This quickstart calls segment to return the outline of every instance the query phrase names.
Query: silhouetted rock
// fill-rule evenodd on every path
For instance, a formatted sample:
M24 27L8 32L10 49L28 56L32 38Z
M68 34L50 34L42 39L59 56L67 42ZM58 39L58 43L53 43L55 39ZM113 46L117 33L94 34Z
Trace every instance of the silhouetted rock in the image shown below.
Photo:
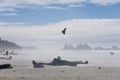
M69 45L65 44L63 50L91 50L93 49L89 46L87 45L89 44L82 44L78 45L75 49L72 45Z
M0 49L20 49L22 48L18 45L12 42L10 42L6 40L1 40L1 37L0 39Z
M108 48L96 47L95 50L120 50L120 48L117 47L117 46L113 46L110 48Z
M74 49L79 50L91 50L93 49L89 46L87 45L89 44L81 44L79 45Z
M69 45L65 44L63 50L74 50L74 47L71 45Z
M117 46L112 46L112 50L120 50L120 48L116 47Z
M63 50L120 50L120 48L116 46L114 46L106 48L100 47L96 47L93 49L86 43L84 44L77 45L75 48L73 45L71 45L65 44L63 48Z

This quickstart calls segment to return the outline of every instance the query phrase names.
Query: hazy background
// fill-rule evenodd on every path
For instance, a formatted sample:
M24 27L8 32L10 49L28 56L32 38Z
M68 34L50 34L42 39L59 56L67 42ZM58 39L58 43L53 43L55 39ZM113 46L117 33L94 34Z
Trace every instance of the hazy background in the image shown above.
M38 60L49 61L58 56L62 56L62 59L69 60L87 60L89 61L89 65L98 64L96 65L108 64L113 66L114 65L119 65L120 63L120 51L118 50L65 50L61 50L64 46L64 44L70 44L74 46L76 46L82 43L88 43L89 46L93 48L98 47L98 46L110 48L111 46L115 46L120 47L120 0L0 0L0 36L3 40L7 40L13 42L14 42L21 46L34 46L38 49L32 50L19 50L15 52L19 54L20 55L13 55L13 60L20 59L20 60L24 60L23 62L27 59L31 61L32 60ZM65 28L67 28L66 33L66 35L64 35L60 32ZM114 55L109 54L111 51L115 53Z
M41 46L50 46L49 48L53 47L51 46L55 46L55 47L59 45L70 44L76 45L82 43L99 43L106 44L110 43L111 44L115 44L119 45L120 40L119 42L120 28L120 10L119 12L120 6L120 0L0 0L0 35L3 39L18 43L18 44L22 45ZM67 29L66 35L62 35L61 31L66 27Z
M23 45L40 46L47 46L47 45L51 47L53 46L55 47L59 45L70 44L77 45L81 43L90 43L94 44L96 43L100 43L108 45L108 43L112 45L117 44L117 46L119 46L120 38L119 39L120 33L120 20L118 19L72 19L74 20L69 20L56 23L49 24L45 25L41 25L25 26L9 26L0 25L0 36L4 39L14 42L18 43L19 44L25 46ZM66 35L64 35L60 32L66 27L67 28Z

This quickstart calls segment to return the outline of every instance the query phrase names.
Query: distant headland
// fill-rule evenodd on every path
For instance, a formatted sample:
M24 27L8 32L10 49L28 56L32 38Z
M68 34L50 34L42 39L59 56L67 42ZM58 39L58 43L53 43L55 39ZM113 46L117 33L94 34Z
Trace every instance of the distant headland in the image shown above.
M8 49L17 50L22 48L18 45L16 43L5 40L2 40L0 37L0 49Z
M80 44L75 47L74 46L70 44L71 45L66 44L64 45L63 50L120 50L120 48L116 46L113 46L109 48L97 47L93 48L86 43L84 44Z

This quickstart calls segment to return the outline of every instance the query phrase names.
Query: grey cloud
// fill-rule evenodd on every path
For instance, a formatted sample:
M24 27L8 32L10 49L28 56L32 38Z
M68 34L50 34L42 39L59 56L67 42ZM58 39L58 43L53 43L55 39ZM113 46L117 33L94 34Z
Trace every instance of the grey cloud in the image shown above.
M18 8L30 8L31 9L33 7L38 9L38 7L42 7L43 8L48 7L50 10L51 8L58 9L56 8L60 9L60 7L63 8L62 5L68 5L66 6L67 8L74 7L83 7L85 4L86 3L98 5L102 6L105 5L103 6L108 5L112 5L118 3L120 3L120 0L2 0L0 3L0 11L3 11L3 8L5 11L5 8L9 8L13 9ZM50 5L60 5L58 6L50 7L52 6Z
M27 42L39 42L48 44L56 43L54 44L66 43L70 43L75 42L73 43L86 42L118 42L120 40L119 35L120 37L120 25L119 23L120 19L73 19L75 20L71 20L63 21L58 23L54 23L43 26L25 26L21 26L15 25L17 26L11 27L9 25L11 24L4 23L0 23L1 25L0 29L0 33L2 37L9 40L9 39L14 41ZM66 35L62 35L60 31L66 27L67 29ZM3 24L8 26L4 27Z

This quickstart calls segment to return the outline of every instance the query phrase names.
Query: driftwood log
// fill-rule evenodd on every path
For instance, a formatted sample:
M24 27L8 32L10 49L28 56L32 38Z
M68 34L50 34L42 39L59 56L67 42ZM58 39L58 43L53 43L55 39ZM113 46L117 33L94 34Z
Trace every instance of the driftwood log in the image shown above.
M73 66L77 66L79 64L88 64L88 61L82 62L84 61L73 61L61 60L60 56L57 57L59 58L54 58L52 62L48 63L46 63L40 62L39 65L43 65L41 66L46 65L59 66L65 66L63 65ZM38 66L38 63L35 63L35 61L33 62L34 64L34 66Z
M12 68L11 64L1 64L0 67L0 69L12 69L13 67Z
M54 59L52 62L48 63L42 63L41 61L41 64L46 65L58 66L62 66L66 65L71 66L77 66L79 64L88 64L88 61L82 62L84 61L70 61L64 60Z

